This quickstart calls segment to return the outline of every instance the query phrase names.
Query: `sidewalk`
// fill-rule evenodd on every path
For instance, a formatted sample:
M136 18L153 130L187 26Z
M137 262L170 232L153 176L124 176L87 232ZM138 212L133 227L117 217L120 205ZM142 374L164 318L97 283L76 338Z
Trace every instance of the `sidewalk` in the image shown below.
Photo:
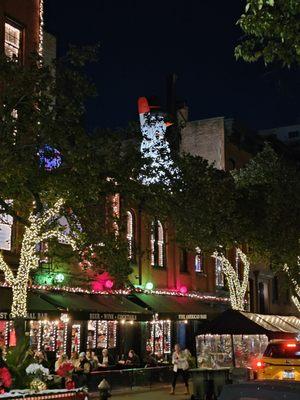
M164 386L166 387L154 388L151 390L142 389L137 389L125 391L125 390L119 391L121 390L112 391L112 395L111 400L126 400L130 399L135 400L170 400L174 399L179 400L189 400L191 397L191 395L183 395L185 388L183 384L178 384L176 387L176 393L174 396L169 394L170 390L170 385ZM94 393L90 395L91 399L95 400L99 398L98 393Z

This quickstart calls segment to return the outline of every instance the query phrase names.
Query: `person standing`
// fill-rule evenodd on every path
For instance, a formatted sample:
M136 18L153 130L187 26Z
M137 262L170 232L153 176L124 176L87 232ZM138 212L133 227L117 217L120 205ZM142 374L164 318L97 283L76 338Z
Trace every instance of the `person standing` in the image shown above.
M173 373L173 377L172 386L170 394L173 395L175 394L175 389L178 375L181 375L183 379L185 386L185 393L183 394L189 394L188 377L188 370L189 366L186 353L182 351L179 344L175 344L174 351L172 355Z

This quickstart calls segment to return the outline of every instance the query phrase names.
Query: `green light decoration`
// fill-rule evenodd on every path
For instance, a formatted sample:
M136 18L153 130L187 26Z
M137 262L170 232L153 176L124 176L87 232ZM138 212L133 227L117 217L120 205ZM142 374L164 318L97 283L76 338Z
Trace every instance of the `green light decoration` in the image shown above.
M145 289L148 290L153 290L154 286L155 285L151 282L147 282L145 286Z
M62 283L65 279L65 277L63 273L60 273L56 274L54 278L57 283Z
M41 285L52 285L53 283L53 276L49 275L51 274L43 273L38 273L34 275L35 282L36 282Z

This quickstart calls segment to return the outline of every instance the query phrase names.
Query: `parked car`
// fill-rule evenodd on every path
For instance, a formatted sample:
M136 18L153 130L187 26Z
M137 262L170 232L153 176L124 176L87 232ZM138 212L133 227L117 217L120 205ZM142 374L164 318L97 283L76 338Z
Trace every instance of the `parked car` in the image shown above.
M252 381L246 383L227 385L223 387L221 394L218 398L218 400L287 400L299 400L300 396L300 382L272 381Z
M277 380L300 381L300 342L295 340L272 340L268 345L261 359L256 362L257 380Z

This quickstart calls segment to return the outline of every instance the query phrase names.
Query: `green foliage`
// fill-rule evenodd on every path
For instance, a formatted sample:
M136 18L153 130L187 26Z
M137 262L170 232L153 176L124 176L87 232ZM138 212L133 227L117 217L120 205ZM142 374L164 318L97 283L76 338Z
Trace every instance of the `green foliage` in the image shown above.
M240 200L240 229L247 234L245 240L256 254L270 261L273 267L282 269L284 263L288 263L297 280L299 278L297 264L297 258L300 253L299 239L300 225L300 192L299 167L295 163L277 155L270 145L266 145L263 151L255 157L242 169L234 172L237 190Z
M127 275L131 272L126 250L126 236L121 218L116 218L110 205L111 196L119 193L124 202L124 208L128 205L140 207L151 216L160 214L164 218L167 214L164 206L168 191L163 185L144 186L139 178L141 167L149 162L140 155L139 143L132 141L132 137L139 134L134 125L130 126L128 130L115 132L101 129L93 133L87 131L84 124L86 100L95 94L95 88L84 74L83 69L87 62L95 60L97 49L91 48L77 49L72 46L66 56L49 66L41 64L40 60L33 58L31 63L25 66L4 58L0 59L0 80L3 84L0 94L0 103L6 106L0 108L0 137L1 141L0 154L1 166L0 189L0 204L3 208L0 212L8 213L21 223L26 224L34 203L34 212L40 213L61 197L66 201L66 207L62 212L76 232L80 252L93 245L96 256L95 271L107 269L116 279L119 284L125 284ZM38 154L46 145L58 151L62 159L61 166L48 171L41 163ZM65 245L64 249L52 243L49 250L56 263L58 257L64 261L72 256ZM116 221L120 227L120 235L116 237L109 228ZM13 203L9 205L5 203L5 199L12 199ZM76 220L80 221L81 230L76 227Z
M169 204L169 210L171 217L176 229L176 239L184 245L184 247L194 250L196 246L200 246L202 250L213 250L221 244L225 246L230 246L239 238L235 236L235 231L234 227L236 223L235 211L236 203L234 185L234 181L231 175L221 170L218 170L200 157L193 156L185 154L178 157L177 164L180 171L179 175L173 178Z
M10 348L7 354L6 361L13 378L13 388L23 389L27 388L30 380L27 375L25 370L33 361L33 355L30 349L29 344L29 337L24 337L20 339L15 347Z
M248 62L253 62L262 59L267 64L278 62L285 66L289 66L293 64L300 65L300 4L299 0L247 0L245 12L240 18L238 23L245 35L243 38L242 43L235 48L235 54L237 58L241 58Z

